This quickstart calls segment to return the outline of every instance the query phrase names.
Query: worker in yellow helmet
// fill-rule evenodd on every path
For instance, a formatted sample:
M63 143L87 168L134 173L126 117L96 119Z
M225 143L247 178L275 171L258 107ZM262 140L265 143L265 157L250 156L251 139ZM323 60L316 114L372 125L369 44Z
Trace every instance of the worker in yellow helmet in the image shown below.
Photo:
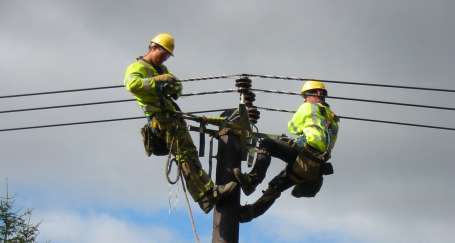
M293 186L292 195L296 197L314 197L319 191L322 185L324 175L333 174L333 166L327 162L336 141L339 125L339 120L326 102L327 92L324 84L319 81L310 80L304 83L301 93L304 98L304 102L299 108L288 123L288 131L297 136L294 140L284 136L277 139L266 138L261 141L257 154L255 165L250 173L244 175L239 168L234 168L233 172L243 191L247 195L251 194L264 179L271 160L271 156L281 159L287 163L287 167L271 180L267 189L259 199L253 204L241 206L239 216L240 222L248 222L264 213L285 190Z
M163 64L168 58L174 54L174 39L169 33L160 33L151 40L147 51L144 56L139 57L134 63L130 64L126 70L124 78L124 84L127 90L135 96L137 102L144 112L148 120L147 124L141 130L145 149L148 156L152 154L157 155L163 155L171 153L175 156L180 167L188 189L193 199L198 202L202 210L207 213L212 209L216 202L226 194L230 193L236 186L237 182L231 182L224 185L215 185L211 179L203 169L199 160L197 150L187 129L187 125L184 119L175 112L180 110L175 101L180 97L182 90L181 82L172 74L168 71L167 67Z

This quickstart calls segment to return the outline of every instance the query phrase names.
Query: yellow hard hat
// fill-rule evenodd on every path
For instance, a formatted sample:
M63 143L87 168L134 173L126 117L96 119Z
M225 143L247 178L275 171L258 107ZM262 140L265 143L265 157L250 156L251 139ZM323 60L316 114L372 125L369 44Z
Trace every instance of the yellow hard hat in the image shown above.
M167 33L161 33L157 35L151 40L151 43L154 43L159 45L162 47L172 55L173 55L174 47L174 39L171 34Z
M323 82L314 80L307 80L302 87L301 92L302 96L305 92L312 90L317 90L315 89L324 90L326 92L327 92L326 88Z

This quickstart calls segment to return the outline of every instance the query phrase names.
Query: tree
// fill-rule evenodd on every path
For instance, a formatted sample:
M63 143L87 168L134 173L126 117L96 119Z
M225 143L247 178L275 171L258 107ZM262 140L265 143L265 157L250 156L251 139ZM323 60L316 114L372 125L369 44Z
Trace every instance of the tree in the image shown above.
M0 200L0 243L35 243L39 232L38 228L40 223L33 224L31 221L32 209L20 210L14 210L14 198L9 197L8 192L5 198L1 197Z

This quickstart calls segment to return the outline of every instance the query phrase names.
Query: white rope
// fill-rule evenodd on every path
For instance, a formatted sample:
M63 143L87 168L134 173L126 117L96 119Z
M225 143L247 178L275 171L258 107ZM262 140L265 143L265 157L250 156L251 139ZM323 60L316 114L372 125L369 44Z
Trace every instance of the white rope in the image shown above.
M183 178L181 178L182 187L184 192L187 206L188 210L189 217L191 222L192 229L195 240L196 243L200 243L200 239L197 232L194 218L191 207L190 202L188 198L187 192ZM180 170L180 177L182 177L182 173Z

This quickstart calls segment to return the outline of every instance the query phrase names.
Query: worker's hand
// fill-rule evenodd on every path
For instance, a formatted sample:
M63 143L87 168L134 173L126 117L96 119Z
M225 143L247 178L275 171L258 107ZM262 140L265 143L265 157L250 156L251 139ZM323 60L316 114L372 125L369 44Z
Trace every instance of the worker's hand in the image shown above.
M158 75L153 77L154 80L160 82L172 82L177 80L177 78L173 75L169 73L168 74L164 74Z
M182 92L182 85L180 81L174 81L176 82L172 82L168 83L167 90L166 88L166 93L175 100L176 100L181 96Z

